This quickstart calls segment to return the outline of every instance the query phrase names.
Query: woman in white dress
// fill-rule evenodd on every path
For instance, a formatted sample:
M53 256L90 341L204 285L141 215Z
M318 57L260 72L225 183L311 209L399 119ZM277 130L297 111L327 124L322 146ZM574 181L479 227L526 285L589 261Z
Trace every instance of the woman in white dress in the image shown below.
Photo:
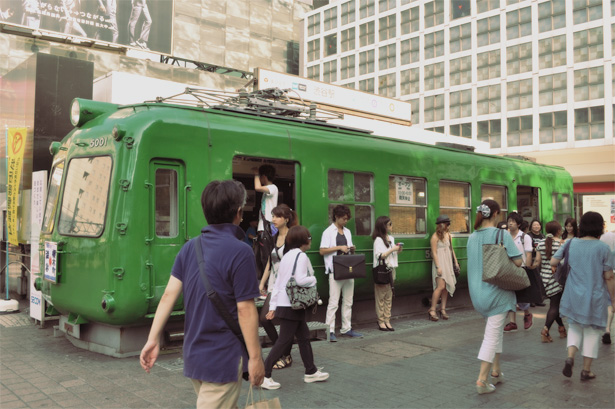
M451 236L449 232L450 220L447 216L442 215L437 218L436 222L437 228L430 241L432 258L432 268L433 286L434 290L431 301L431 307L428 313L428 319L432 321L439 321L436 309L438 301L441 297L441 305L440 314L443 319L448 320L449 316L446 311L446 304L449 293L452 297L455 291L456 279L453 267L453 259L456 268L460 268L451 243Z

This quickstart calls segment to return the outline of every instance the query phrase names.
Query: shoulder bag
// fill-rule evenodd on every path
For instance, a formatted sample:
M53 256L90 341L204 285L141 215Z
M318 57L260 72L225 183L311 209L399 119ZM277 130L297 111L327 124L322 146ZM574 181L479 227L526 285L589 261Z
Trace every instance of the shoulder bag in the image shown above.
M366 278L365 258L365 254L349 254L347 255L339 255L333 256L333 272L335 280L340 280L360 278Z
M316 304L318 300L318 295L316 286L308 287L299 286L294 277L298 259L302 253L299 251L295 260L291 276L286 285L286 292L289 298L292 309L297 310L306 309Z
M449 234L450 249L451 251L452 264L453 270L455 277L456 278L458 278L460 274L460 268L456 265L455 261L455 257L453 253L452 239Z
M378 260L378 264L374 266L372 270L374 283L379 285L390 284L392 280L392 270L386 265L385 260L379 257Z
M496 244L483 244L483 274L482 279L483 281L497 286L505 290L520 290L529 286L530 282L526 271L521 267L517 267L514 263L508 256L506 249L503 244L503 237L504 231L499 228L496 237Z
M211 286L205 272L205 264L200 241L201 237L199 235L192 240L196 254L200 273L209 301L210 300L218 314L220 315L227 325L239 340L246 355L248 354L246 344L238 321L230 313L222 300ZM249 380L249 372L243 372L242 376L245 381Z
M572 239L564 244L563 251L563 257L562 261L558 265L554 277L555 280L563 287L565 286L570 269L570 266L568 262L568 258L569 250L571 245Z

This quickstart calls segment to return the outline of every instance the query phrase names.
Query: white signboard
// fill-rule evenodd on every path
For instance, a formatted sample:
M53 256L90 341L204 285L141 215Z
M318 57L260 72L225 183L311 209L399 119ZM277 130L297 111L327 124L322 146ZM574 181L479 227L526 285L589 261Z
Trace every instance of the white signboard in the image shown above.
M53 242L45 242L45 257L44 278L57 284L57 243Z
M411 121L411 103L380 96L318 81L306 79L301 77L258 68L257 73L258 89L277 88L293 90L302 97L304 101L308 101L338 106L350 109L400 120Z
M34 283L40 271L39 252L39 244L38 244L43 218L47 186L47 171L32 172L31 214L31 235L30 241L31 245L30 266L30 316L34 319L41 321L44 315L44 303L41 292L34 289Z
M411 178L397 176L395 177L396 197L396 204L414 204L413 187L413 183Z
M601 214L605 222L605 232L610 231L615 231L615 195L583 195L583 212L593 211Z

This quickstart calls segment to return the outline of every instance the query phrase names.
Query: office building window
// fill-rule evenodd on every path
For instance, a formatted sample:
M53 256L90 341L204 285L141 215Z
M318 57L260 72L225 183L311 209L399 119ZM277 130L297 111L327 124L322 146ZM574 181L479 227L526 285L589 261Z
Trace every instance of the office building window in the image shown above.
M526 7L521 9L508 12L506 16L507 22L507 38L508 40L522 37L526 36L531 35L531 7Z
M587 69L575 70L574 73L574 88L575 101L583 101L604 98L604 67L602 66Z
M375 0L360 0L359 12L361 20L362 19L374 15L375 11Z
M324 11L324 31L327 31L337 27L337 7L333 7Z
M359 53L359 74L362 75L374 72L375 66L375 50L370 50Z
M320 81L320 65L318 64L319 65L309 66L307 69L307 78L316 80Z
M405 95L417 93L420 91L420 68L412 68L400 72L400 95Z
M565 27L566 24L565 19L565 1L559 0L552 0L538 4L539 28L539 32L545 32Z
M444 120L444 95L436 95L424 98L424 114L425 122L431 122L440 121Z
M539 102L540 106L545 106L566 103L567 99L567 75L565 72L557 74L544 76L539 77Z
M336 54L337 54L337 34L332 34L324 37L325 49L325 56L330 56Z
M500 19L499 15L478 20L477 25L477 43L479 47L497 43L500 41Z
M612 85L613 91L613 95L615 95L615 75L613 75ZM612 67L612 72L615 72L615 64L613 64ZM614 112L613 110L614 114L613 116L615 121L615 109ZM614 127L614 131L615 133L615 129Z
M595 107L574 109L575 119L575 127L574 125L575 140L585 140L604 139L605 135L605 119L604 106L599 106Z
M566 65L566 39L564 35L543 39L539 41L539 65L540 69L551 68L558 66Z
M348 29L341 32L341 51L343 52L355 49L355 28L353 27Z
M352 82L347 83L343 84L339 84L343 87L350 89L355 89L355 83L354 81Z
M351 23L355 21L355 0L351 0L341 5L341 24L344 25Z
M419 17L419 7L415 7L400 12L401 23L400 26L402 35L408 34L419 31L419 26L420 22Z
M375 38L375 24L373 21L360 25L360 33L359 37L360 43L360 47L368 45L374 44Z
M573 0L573 20L574 24L579 24L595 20L602 18L602 0Z
M544 113L539 115L539 139L541 144L561 142L567 142L567 111L559 111L555 112Z
M612 44L612 55L615 55L615 24L612 24L611 26ZM613 6L613 10L615 10L615 3Z
M374 93L374 80L375 79L372 78L368 79L359 81L359 90L370 93Z
M500 0L477 0L477 9L478 13L481 13L496 9L500 7Z
M395 13L390 15L386 16L379 19L379 41L387 40L396 37L396 17Z
M491 79L496 78L501 76L500 49L491 51L477 54L477 77L478 81Z
M382 70L395 67L396 65L396 44L390 44L390 45L379 47L379 69Z
M424 5L425 15L425 28L433 27L444 23L444 0L435 0Z
M396 0L379 0L379 12L381 13L390 9L395 8L396 4Z
M477 140L489 143L491 148L501 148L501 119L496 120L478 121L477 124Z
M450 49L451 53L467 50L471 48L471 24L467 23L459 26L455 26L450 28Z
M314 39L316 40L309 41L308 44L308 62L311 62L320 59L320 39Z
M520 2L522 0L507 0L506 3L508 5L516 4Z
M444 30L433 33L425 34L425 59L429 59L441 56L444 54Z
M507 146L511 147L514 146L521 146L532 145L533 140L532 136L533 132L532 115L512 118L508 118L507 122L508 126L507 139Z
M466 57L459 58L450 61L450 85L452 86L464 84L471 82L472 78L471 55Z
M450 127L450 133L451 135L463 137L467 138L471 138L472 136L472 124L470 123L464 123L462 124L451 124Z
M379 76L379 80L378 95L389 97L393 98L396 97L396 74L394 73L383 75L384 76Z
M507 109L510 111L522 109L532 108L532 79L527 79L525 80L515 81L507 83Z
M331 83L337 81L337 60L331 60L333 61L324 62L323 65L323 82Z
M411 107L411 119L412 125L416 125L419 124L420 110L419 99L417 98L418 99L414 99L407 101L410 103Z
M477 92L477 114L481 115L497 113L501 112L501 86L498 84L481 87L478 87Z
M425 69L424 82L426 91L432 90L444 87L444 62L425 66L424 71Z
M603 30L601 26L596 28L582 31L574 33L574 63L583 62L603 58Z
M472 90L461 90L463 91L451 92L450 95L450 117L455 118L472 117Z
M453 20L471 15L471 4L470 0L450 0L450 8L451 20Z
M440 126L438 127L426 128L426 130L430 131L444 134L445 130L444 131L444 126Z
M316 35L320 33L320 13L319 13L308 17L308 36L311 36Z
M355 55L351 55L340 59L340 79L344 80L345 79L351 78L355 76Z
M513 46L507 48L507 75L511 75L526 72L530 72L532 69L532 43L526 43Z
M402 66L411 63L415 62L419 62L419 37L415 37L400 42L401 52L400 59L400 63Z

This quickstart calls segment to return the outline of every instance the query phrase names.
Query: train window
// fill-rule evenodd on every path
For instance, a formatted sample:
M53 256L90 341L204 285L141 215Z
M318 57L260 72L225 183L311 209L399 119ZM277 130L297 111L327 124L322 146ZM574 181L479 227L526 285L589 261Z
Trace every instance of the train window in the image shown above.
M156 235L159 237L176 237L178 233L178 180L177 171L173 169L160 168L156 170L156 191L155 217Z
M58 225L60 234L90 237L97 237L101 235L104 225L112 163L111 157L103 156L99 157L92 157L74 158L69 162Z
M506 221L508 212L507 205L508 201L507 194L507 188L504 186L490 185L481 185L481 202L487 199L495 200L501 207L501 211L499 219L495 222Z
M554 215L554 219L560 222L561 225L564 226L565 220L572 215L572 204L571 199L569 194L563 194L553 193L552 198L552 203Z
M328 197L331 202L338 202L329 204L329 217L331 217L331 210L338 204L345 204L350 208L353 218L348 226L352 227L352 222L354 222L355 230L355 235L371 235L373 223L373 174L354 172L348 172L336 170L330 170L328 174Z
M393 235L405 235L426 234L426 210L427 206L426 187L426 182L424 179L393 175L389 177L389 216L393 224Z
M453 233L469 233L471 216L470 201L470 185L467 183L448 181L440 181L439 187L440 189L440 214L448 215L451 221L450 231Z
M53 221L55 217L62 178L64 171L64 162L62 161L55 166L52 172L52 175L49 182L48 196L45 210L43 226L42 227L42 231L47 232L51 232L53 229Z

